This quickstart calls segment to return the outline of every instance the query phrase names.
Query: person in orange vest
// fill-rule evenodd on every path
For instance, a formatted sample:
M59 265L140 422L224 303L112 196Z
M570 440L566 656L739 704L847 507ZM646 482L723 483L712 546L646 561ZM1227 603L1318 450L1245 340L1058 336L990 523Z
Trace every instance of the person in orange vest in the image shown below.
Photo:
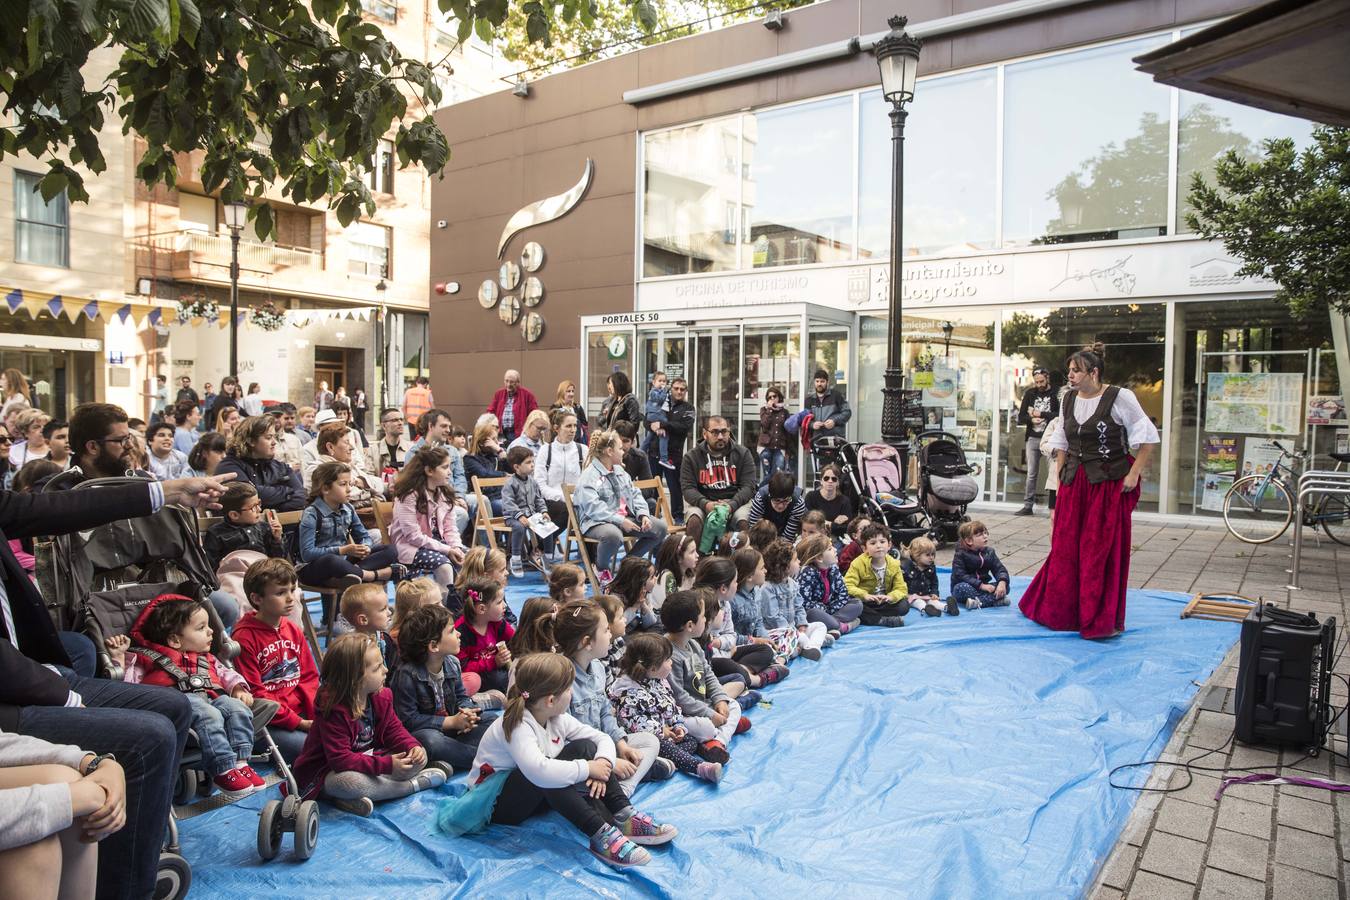
M418 424L422 415L432 409L435 405L428 376L419 376L405 392L403 403L404 418L408 425L412 435L416 435L418 431Z

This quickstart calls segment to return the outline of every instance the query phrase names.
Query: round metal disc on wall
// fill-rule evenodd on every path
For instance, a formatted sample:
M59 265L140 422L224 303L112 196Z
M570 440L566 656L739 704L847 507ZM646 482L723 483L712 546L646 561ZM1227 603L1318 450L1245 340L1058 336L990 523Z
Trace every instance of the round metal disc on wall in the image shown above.
M525 271L530 272L536 272L542 266L544 259L544 252L542 246L536 242L529 242L524 246L521 257L521 264Z
M544 327L544 320L541 314L534 312L530 312L525 315L521 323L521 330L524 340L531 343L538 341L542 335Z
M542 302L544 291L544 287L541 279L535 276L530 276L525 281L522 293L525 307L536 307Z
M499 272L499 280L501 287L505 290L513 290L519 285L521 273L520 268L514 260L508 260L501 265Z
M499 291L496 282L490 280L486 280L482 282L478 291L478 300L481 306L486 309L491 309L497 304L499 297Z
M499 317L506 325L514 325L520 317L521 307L519 298L512 294L508 294L502 297L498 310Z

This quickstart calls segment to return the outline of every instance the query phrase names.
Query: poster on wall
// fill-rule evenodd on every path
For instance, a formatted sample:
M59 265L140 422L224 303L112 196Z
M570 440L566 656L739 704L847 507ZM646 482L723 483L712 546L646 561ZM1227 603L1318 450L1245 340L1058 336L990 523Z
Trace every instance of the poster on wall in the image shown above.
M1231 437L1224 437L1206 436L1204 443L1204 471L1208 473L1225 473L1232 475L1237 469L1237 438Z
M923 388L922 402L924 406L955 408L957 404L957 385L958 373L953 369L937 367L933 372L933 386Z
M1271 471L1281 456L1281 451L1267 442L1256 440L1247 440L1244 449L1240 477L1251 475L1262 477Z
M1297 434L1300 430L1300 423L1303 375L1296 373L1210 373L1207 378L1205 431L1252 434Z
M1307 423L1311 425L1319 425L1346 424L1346 411L1343 396L1325 395L1315 395L1310 397L1308 402Z
M1223 511L1223 500L1235 479L1232 473L1205 472L1204 477L1201 509L1211 511Z

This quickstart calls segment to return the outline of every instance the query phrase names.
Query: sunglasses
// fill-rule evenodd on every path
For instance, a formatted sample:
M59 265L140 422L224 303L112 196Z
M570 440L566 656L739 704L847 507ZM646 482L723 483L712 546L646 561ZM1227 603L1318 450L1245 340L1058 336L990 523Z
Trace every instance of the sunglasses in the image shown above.
M821 479L822 482L837 482L840 480L836 477L830 476L823 476Z

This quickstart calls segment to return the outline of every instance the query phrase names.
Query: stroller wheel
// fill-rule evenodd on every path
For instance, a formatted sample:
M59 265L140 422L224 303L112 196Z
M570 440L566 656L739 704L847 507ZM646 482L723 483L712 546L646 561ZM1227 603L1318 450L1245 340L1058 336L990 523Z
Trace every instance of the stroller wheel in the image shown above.
M294 851L297 858L303 860L310 858L317 844L319 825L319 817L318 806L315 801L303 801L299 805L294 827Z
M178 854L165 852L160 855L154 893L155 900L180 900L187 895L192 881L192 870L187 860Z
M265 861L273 860L279 852L285 825L285 821L281 813L282 801L272 800L265 804L260 815L257 838L257 848L260 858Z
M281 816L289 823L295 820L299 803L295 796L289 794L282 799Z
M182 767L179 772L173 799L174 805L185 805L196 800L202 787L206 786L209 792L209 782L197 771L189 767Z

